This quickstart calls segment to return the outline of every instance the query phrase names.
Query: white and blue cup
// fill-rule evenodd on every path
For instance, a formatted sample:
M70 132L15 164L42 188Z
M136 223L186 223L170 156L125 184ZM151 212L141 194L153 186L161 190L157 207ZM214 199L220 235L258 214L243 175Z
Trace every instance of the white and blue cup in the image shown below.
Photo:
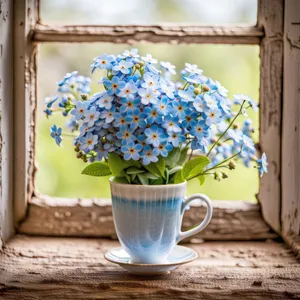
M212 214L212 205L210 200L207 196L200 194L193 195L185 199L186 187L186 182L178 184L145 186L147 185L135 185L116 183L110 179L114 223L119 240L122 246L130 256L133 263L157 264L166 262L168 256L178 242L186 238L196 234L203 230L211 220ZM184 212L188 204L195 199L199 199L205 202L207 206L207 213L202 223L194 228L184 232L180 231Z

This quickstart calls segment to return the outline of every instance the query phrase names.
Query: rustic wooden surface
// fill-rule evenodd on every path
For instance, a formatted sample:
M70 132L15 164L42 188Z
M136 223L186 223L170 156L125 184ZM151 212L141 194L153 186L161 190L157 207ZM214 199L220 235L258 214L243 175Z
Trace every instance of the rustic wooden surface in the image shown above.
M269 299L300 299L300 266L290 250L283 245L274 241L266 242L210 242L188 245L199 253L199 258L193 262L183 266L168 275L154 278L148 278L129 275L126 271L115 265L104 260L103 255L106 250L118 246L117 242L103 239L45 238L18 236L5 247L0 259L0 299L100 299Z
M285 2L285 21L284 44L284 90L283 113L283 129L282 136L283 140L282 147L282 229L284 235L300 235L300 187L299 183L300 173L300 12L300 1L291 0Z
M260 179L260 183L259 200L261 204L263 217L275 231L280 232L281 228L280 220L281 198L281 119L282 95L283 63L283 0L260 0L258 10L258 25L263 27L265 31L265 35L261 42L260 55L261 60L260 77L260 140L261 152L266 152L269 164L269 171L267 175Z
M26 216L27 203L32 196L34 189L34 184L35 164L34 160L35 150L35 138L36 134L35 130L36 110L36 58L37 46L31 42L29 35L31 26L38 20L37 0L23 0L21 1L14 1L14 77L14 135L14 195L14 214L16 223L21 220Z
M176 44L181 43L205 43L240 44L259 44L261 38L264 34L262 27L238 26L202 26L175 24L151 25L114 25L92 26L65 26L37 24L32 31L32 37L34 41L39 42L101 42L124 43L133 43L140 41L155 43L161 43L163 42Z
M9 0L0 1L0 248L5 240L13 233L13 219L12 190L12 179L13 145L12 118L13 114L13 40L11 37L13 34L13 3Z
M296 257L300 260L300 235L298 234L284 234L283 236L284 240L288 246L292 249Z
M78 199L53 198L44 196L39 198L34 197L28 207L28 211L27 218L20 225L18 232L28 234L50 236L96 236L108 237L115 236L115 232L113 223L111 201L102 199L97 200L89 199L82 200ZM259 205L240 201L213 201L213 216L210 224L196 237L208 240L262 240L276 237L276 235L262 219ZM201 202L193 201L191 208L185 212L184 217L183 228L188 229L200 223L205 217L206 211Z

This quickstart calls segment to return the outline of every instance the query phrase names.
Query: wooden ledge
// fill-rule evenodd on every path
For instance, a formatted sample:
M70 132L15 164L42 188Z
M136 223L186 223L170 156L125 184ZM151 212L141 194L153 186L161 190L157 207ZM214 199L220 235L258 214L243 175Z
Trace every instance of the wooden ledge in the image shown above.
M175 44L184 43L188 44L193 43L211 43L234 44L259 44L261 39L264 35L263 27L251 26L210 26L175 24L170 23L158 25L118 25L72 26L46 25L38 23L32 30L31 35L33 41L38 42L94 42L133 43L140 42L161 43L165 42Z
M28 206L27 218L19 225L18 232L32 235L51 236L74 236L81 237L85 236L96 237L115 237L115 232L112 215L111 201L103 199L77 199L55 198L44 196L40 196L32 199ZM213 201L213 217L210 224L196 237L207 240L262 240L275 238L277 236L264 221L261 216L260 208L258 204L240 201ZM190 209L185 212L183 226L184 230L189 229L205 218L206 211L201 202L194 201Z
M187 245L199 252L199 258L195 261L179 268L167 276L152 278L139 277L131 275L119 267L104 260L103 255L106 250L119 245L116 241L96 239L27 237L19 235L7 244L0 256L0 299L154 299L280 299L300 299L300 266L293 254L285 245L273 241L265 242L209 242Z

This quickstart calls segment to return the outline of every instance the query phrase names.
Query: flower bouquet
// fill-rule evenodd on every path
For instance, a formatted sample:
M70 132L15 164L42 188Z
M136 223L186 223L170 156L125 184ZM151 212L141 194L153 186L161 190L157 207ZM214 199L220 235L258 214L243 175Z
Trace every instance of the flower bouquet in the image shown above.
M259 110L257 103L248 96L236 95L232 101L227 98L227 91L219 82L206 77L197 65L186 63L184 69L180 72L183 83L172 81L171 76L176 74L175 67L170 62L158 61L149 54L141 57L136 48L119 55L104 54L95 58L92 66L92 72L100 69L105 71L105 76L99 82L102 86L102 91L91 95L90 78L79 76L77 72L68 73L58 84L58 91L61 95L47 98L45 112L48 118L53 112L56 101L64 116L70 118L66 126L74 133L74 148L77 158L90 163L83 169L82 174L94 176L103 176L112 175L110 179L115 223L119 239L133 261L144 262L155 262L164 260L178 241L203 229L212 215L208 211L208 220L190 231L182 233L178 225L183 212L183 208L189 201L183 200L187 181L197 178L202 186L207 176L213 176L217 180L226 179L229 172L236 168L235 160L240 160L248 167L253 163L261 175L267 171L267 163L265 154L259 159L255 156L256 150L254 141L251 137L253 130L251 123L247 118L247 109ZM154 244L149 248L140 246L151 243L143 240L148 229L148 236L155 237L155 228L169 227L164 229L168 234L160 239L167 239L170 246L162 249L163 242ZM59 146L62 141L62 129L53 124L50 134ZM169 221L165 222L169 215L149 215L148 203L151 210L164 209L170 214ZM246 118L241 128L235 123L238 117ZM138 215L132 214L133 202L138 206ZM151 254L155 252L153 247L157 247L159 255L149 254L146 250L151 248ZM203 195L197 195L203 200L210 206L209 199ZM150 222L149 218L157 225L142 226L146 222ZM129 230L134 239L128 242Z

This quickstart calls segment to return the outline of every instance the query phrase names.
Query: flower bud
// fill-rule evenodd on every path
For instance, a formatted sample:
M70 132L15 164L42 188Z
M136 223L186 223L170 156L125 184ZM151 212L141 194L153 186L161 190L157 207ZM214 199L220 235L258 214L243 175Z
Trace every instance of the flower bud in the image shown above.
M239 127L239 125L238 124L234 124L233 127L233 129L238 129Z
M215 172L214 175L214 179L218 181L222 180L221 179L220 173L219 172Z
M86 94L81 94L82 101L83 99L84 101L88 99L88 95Z
M194 90L194 94L197 95L201 93L201 89L199 88L195 88Z
M79 159L82 157L82 154L83 156L82 152L77 152L79 153L75 156Z
M80 145L78 143L74 148L75 153L76 152L79 152L81 150L79 149Z
M222 172L222 177L223 179L227 179L228 178L228 174L224 172Z
M141 67L144 66L144 62L143 61L139 61L139 63L138 63Z
M141 65L140 64L136 64L135 67L136 69L140 69L141 67Z
M230 170L234 170L236 167L236 165L234 161L232 159L228 164L228 166Z
M205 83L204 85L203 83L202 88L204 92L208 92L210 90L209 85L208 87Z

